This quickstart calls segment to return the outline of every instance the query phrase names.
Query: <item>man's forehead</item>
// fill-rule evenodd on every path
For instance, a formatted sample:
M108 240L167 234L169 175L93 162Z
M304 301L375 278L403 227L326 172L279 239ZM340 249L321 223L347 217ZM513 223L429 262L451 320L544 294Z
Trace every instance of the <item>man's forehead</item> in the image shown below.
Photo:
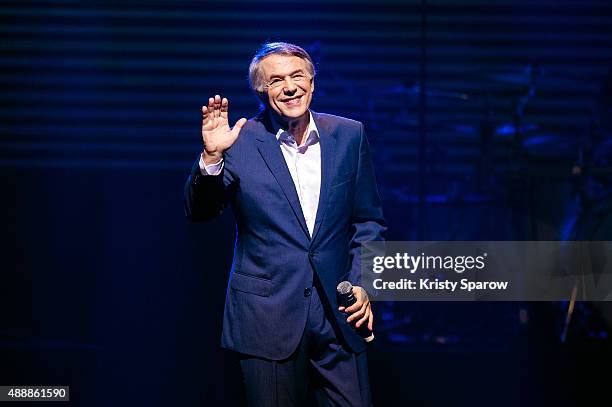
M261 61L261 66L264 73L267 77L275 75L288 75L298 70L307 71L307 65L305 60L296 56L291 56L274 54L266 57Z

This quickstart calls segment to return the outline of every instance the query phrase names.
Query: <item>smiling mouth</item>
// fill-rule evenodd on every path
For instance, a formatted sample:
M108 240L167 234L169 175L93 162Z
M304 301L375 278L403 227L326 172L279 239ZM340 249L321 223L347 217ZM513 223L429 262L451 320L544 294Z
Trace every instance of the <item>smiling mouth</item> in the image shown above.
M284 104L288 106L295 106L300 104L301 102L301 96L295 98L283 101Z

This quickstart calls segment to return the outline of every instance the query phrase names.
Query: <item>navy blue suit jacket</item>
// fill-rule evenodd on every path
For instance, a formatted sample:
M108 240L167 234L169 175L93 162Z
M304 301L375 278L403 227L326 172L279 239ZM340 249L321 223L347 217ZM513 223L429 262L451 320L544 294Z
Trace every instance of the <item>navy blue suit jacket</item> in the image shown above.
M185 187L185 206L187 216L194 221L205 220L217 216L228 204L233 207L237 224L237 235L231 275L227 291L223 325L222 346L249 355L275 360L288 358L298 345L306 323L309 299L304 293L306 288L313 286L314 272L318 275L333 314L347 345L356 353L365 350L365 342L346 321L346 315L338 311L335 288L340 281L346 280L361 286L360 257L360 243L366 241L381 240L385 225L364 127L360 122L340 117L312 112L320 137L322 170L320 198L312 239L309 234L294 184L267 114L263 114L246 122L233 146L225 152L223 174L218 176L202 176L197 160Z

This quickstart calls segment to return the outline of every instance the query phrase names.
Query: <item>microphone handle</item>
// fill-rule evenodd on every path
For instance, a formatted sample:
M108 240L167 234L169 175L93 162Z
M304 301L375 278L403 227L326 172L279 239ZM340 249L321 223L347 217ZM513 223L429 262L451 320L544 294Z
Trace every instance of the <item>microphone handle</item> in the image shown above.
M368 343L374 340L374 333L368 329L367 324L363 324L358 328L356 328L358 334ZM350 296L343 306L348 307L352 305L357 301L355 297L354 297L351 293Z

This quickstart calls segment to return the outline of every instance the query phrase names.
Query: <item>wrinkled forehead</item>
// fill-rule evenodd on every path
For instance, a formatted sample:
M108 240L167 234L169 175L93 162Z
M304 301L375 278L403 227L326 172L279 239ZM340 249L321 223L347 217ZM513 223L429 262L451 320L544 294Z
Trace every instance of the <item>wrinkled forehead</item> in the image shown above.
M297 56L289 56L277 54L272 54L261 60L260 65L261 73L264 79L269 79L273 77L280 77L282 78L297 72L309 73L307 61Z

